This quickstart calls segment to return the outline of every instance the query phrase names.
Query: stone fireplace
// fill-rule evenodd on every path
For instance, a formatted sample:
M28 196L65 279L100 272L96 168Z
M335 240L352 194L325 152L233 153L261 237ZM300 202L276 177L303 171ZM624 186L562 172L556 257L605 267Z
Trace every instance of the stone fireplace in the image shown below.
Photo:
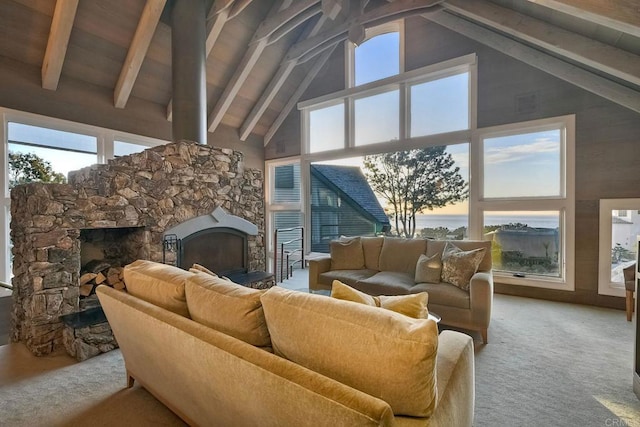
M11 236L13 244L13 282L12 341L22 341L35 355L45 355L65 346L70 353L81 350L90 356L114 348L102 325L94 326L89 338L78 338L78 333L70 334L65 330L60 316L76 313L81 309L80 286L81 268L91 261L101 258L115 264L125 264L139 258L162 262L164 237L167 231L197 218L210 215L217 207L255 226L255 233L246 235L246 261L248 270L265 270L263 174L259 170L245 169L241 152L187 142L176 142L112 160L107 165L96 165L71 173L68 184L51 184L33 183L18 186L11 191Z

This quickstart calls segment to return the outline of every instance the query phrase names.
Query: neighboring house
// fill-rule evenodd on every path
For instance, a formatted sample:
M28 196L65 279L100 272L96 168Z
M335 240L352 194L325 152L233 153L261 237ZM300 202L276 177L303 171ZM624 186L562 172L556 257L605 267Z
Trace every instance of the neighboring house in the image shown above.
M637 210L614 210L612 213L612 248L619 244L624 249L632 251L635 251L636 236L640 235L640 215Z
M311 252L328 252L330 241L342 235L372 235L388 231L390 227L389 220L360 168L356 166L311 165L311 221L312 235Z

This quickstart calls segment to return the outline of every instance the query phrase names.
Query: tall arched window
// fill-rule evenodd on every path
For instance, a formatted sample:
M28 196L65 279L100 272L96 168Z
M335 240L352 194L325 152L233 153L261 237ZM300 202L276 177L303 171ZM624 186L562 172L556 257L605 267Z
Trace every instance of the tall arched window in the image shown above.
M348 55L348 73L349 79L348 84L351 88L399 74L403 72L403 39L401 22L393 22L365 30L365 41L357 46L349 42Z

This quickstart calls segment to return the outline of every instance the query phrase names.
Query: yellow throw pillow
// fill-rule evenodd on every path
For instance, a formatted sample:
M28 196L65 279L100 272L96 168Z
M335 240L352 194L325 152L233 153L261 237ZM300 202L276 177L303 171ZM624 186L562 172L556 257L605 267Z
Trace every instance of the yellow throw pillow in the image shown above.
M447 242L442 255L442 281L454 285L468 292L470 284L470 280L477 270L484 257L485 248L480 248L468 251L463 251L452 243Z
M362 244L360 237L355 237L353 238L343 238L330 242L331 270L357 270L365 268L364 254Z
M425 254L421 254L416 264L415 275L414 279L416 283L441 283L442 257L441 253L437 253L428 258Z
M428 417L434 412L437 400L436 362L438 343L438 330L435 321L428 319L414 319L391 311L318 295L283 289L276 286L264 293L261 298L275 353L300 365L385 401L390 405L394 414L418 417Z
M333 280L332 286L331 297L338 299L355 302L371 306L384 308L417 319L423 319L428 317L428 311L427 306L428 300L428 296L427 292L422 292L415 294L395 296L372 296L351 287L337 280Z

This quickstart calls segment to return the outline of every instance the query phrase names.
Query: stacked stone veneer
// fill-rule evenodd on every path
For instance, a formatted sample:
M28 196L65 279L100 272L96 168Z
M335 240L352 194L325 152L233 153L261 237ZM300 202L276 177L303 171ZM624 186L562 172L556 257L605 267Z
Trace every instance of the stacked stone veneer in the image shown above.
M96 228L144 227L144 243L138 250L137 257L162 262L163 231L189 219L210 213L218 206L255 224L259 231L257 236L248 236L249 269L264 270L266 261L263 183L262 171L244 168L242 153L188 142L180 142L152 148L140 153L111 160L107 165L96 165L71 173L68 184L52 184L32 183L18 186L11 191L11 236L13 244L13 284L12 341L22 341L35 355L45 355L63 347L63 326L58 316L79 311L80 230Z

